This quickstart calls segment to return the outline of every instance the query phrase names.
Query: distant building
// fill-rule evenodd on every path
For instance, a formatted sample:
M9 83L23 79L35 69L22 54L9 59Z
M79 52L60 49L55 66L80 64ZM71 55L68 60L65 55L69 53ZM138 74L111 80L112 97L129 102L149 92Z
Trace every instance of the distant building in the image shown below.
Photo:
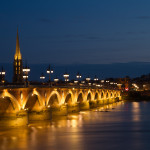
M16 52L14 56L13 71L13 83L23 83L23 71L22 56L20 50L19 41L18 30L17 28L17 32L16 45Z

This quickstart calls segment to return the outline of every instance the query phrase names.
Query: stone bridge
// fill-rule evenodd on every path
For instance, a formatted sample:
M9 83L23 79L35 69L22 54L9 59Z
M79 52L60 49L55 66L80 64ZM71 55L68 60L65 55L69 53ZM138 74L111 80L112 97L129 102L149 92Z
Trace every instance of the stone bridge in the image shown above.
M34 87L20 88L16 88L12 87L14 88L1 88L0 91L0 116L10 116L19 115L17 116L25 115L25 111L29 113L29 120L37 120L50 119L52 116L57 115L67 115L67 113L79 112L81 110L85 110L99 106L112 103L116 101L121 100L121 92L118 90L98 89L97 87L96 89L86 88L64 87Z

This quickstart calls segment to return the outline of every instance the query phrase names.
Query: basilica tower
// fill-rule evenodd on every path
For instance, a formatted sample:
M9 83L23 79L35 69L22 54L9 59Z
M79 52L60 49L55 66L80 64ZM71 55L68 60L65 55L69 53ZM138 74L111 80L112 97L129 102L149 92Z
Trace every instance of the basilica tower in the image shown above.
M14 71L13 74L13 83L23 83L23 71L22 56L20 50L19 42L18 29L17 30L16 45L16 52L14 56L13 71Z

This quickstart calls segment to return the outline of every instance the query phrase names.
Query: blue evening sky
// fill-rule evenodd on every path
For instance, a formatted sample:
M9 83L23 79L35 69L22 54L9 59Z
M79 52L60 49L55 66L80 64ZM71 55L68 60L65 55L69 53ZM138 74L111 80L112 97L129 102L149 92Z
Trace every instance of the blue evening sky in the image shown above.
M33 0L0 0L0 7L0 63L12 62L15 51L17 25L19 28L20 46L23 59L28 61L28 63L44 63L67 64L79 63L86 64L97 64L121 62L131 62L135 61L146 62L150 61L150 0Z

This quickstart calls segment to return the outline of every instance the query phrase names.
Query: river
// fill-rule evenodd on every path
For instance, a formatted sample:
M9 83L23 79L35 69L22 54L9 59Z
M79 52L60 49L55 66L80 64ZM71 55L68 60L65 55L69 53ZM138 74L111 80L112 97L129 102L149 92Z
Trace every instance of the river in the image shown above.
M27 127L3 128L0 129L0 150L99 150L150 150L150 102L120 102L108 106L108 112L102 111L99 109L88 111L83 111L78 114L68 115L67 117L63 117L57 118L51 121L46 121L34 122L30 123Z

